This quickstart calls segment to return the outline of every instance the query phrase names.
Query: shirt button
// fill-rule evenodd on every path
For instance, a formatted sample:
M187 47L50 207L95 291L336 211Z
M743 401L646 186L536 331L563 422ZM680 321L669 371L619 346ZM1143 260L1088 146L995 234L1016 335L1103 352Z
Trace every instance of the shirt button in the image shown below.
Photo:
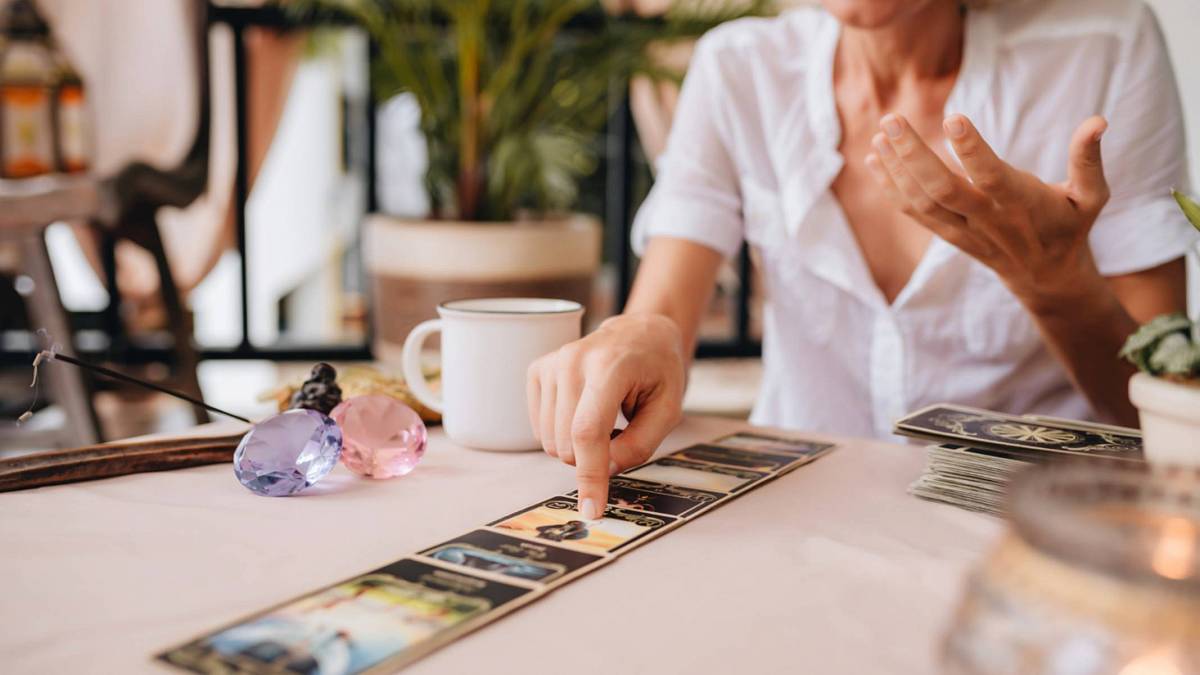
M869 369L874 425L878 434L885 435L890 433L893 421L904 412L905 397L903 376L905 364L903 343L898 324L891 312L879 312L874 319L872 330Z

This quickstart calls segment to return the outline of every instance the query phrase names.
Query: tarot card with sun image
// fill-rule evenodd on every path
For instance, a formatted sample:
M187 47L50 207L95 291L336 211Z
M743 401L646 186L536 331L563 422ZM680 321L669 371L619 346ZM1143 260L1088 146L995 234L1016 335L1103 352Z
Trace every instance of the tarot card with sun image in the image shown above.
M619 476L611 478L609 484L608 505L626 510L645 511L686 518L728 497L724 493L681 487ZM567 493L568 497L577 498L577 490Z
M491 526L522 537L603 553L619 550L654 533L674 525L679 519L669 516L608 507L601 518L593 520L584 519L578 511L576 500L564 497L547 500L489 524Z
M688 447L667 456L689 460L766 472L782 471L792 466L808 462L811 458L800 455L779 454L702 444Z
M712 441L710 445L720 446L758 452L792 454L807 456L814 458L827 452L833 448L834 444L772 434L759 431L742 431Z
M388 662L398 665L425 652L469 622L533 591L524 588L452 572L414 559L404 559L380 569L278 606L160 655L166 663L199 673L318 673L357 674Z
M693 461L667 456L628 470L619 475L624 477L656 482L687 488L727 493L735 493L771 477L770 473Z
M1135 461L1143 461L1141 436L1134 430L1107 429L1096 425L1018 416L954 405L940 404L920 410L902 418L895 423L895 433L943 442L948 441L976 447L1004 449L1017 449L1069 454L1077 456Z

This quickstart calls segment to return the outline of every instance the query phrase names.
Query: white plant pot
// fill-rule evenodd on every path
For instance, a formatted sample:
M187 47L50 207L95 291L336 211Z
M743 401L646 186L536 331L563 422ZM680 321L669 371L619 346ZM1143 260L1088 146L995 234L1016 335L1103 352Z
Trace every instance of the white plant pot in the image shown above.
M480 297L543 297L573 300L590 309L595 278L601 262L601 225L594 217L574 214L560 219L498 223L425 221L373 214L364 223L362 248L365 266L371 277L375 358L399 365L402 346L409 331L419 322L436 317L437 304L451 300Z
M1131 378L1129 392L1132 403L1138 408L1146 457L1151 463L1193 466L1200 466L1200 384L1181 384L1143 373L1137 373Z

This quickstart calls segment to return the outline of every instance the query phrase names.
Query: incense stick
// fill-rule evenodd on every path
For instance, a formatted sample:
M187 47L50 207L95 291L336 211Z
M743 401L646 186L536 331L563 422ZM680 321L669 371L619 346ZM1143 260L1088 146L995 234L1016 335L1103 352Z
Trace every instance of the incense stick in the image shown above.
M36 380L37 367L45 360L60 360L78 367L98 373L108 377L154 390L183 400L212 412L218 413L253 425L251 420L208 404L181 392L175 391L147 381L136 378L102 366L87 363L66 355L49 350L44 350L38 354L34 361L35 375Z

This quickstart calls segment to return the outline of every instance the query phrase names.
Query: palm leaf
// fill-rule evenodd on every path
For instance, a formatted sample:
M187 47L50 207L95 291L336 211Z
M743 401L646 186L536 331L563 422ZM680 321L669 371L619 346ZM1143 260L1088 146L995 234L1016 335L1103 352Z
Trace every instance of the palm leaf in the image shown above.
M372 36L380 54L372 73L376 91L386 98L401 92L412 92L422 110L421 129L428 147L429 164L425 180L435 217L507 220L522 212L549 213L570 209L578 198L579 182L595 170L597 142L629 78L638 73L677 81L682 75L655 64L646 54L649 44L696 37L723 21L771 11L771 0L689 0L686 7L675 5L661 19L606 15L599 0L289 0L289 11L316 17L337 15L357 22Z

